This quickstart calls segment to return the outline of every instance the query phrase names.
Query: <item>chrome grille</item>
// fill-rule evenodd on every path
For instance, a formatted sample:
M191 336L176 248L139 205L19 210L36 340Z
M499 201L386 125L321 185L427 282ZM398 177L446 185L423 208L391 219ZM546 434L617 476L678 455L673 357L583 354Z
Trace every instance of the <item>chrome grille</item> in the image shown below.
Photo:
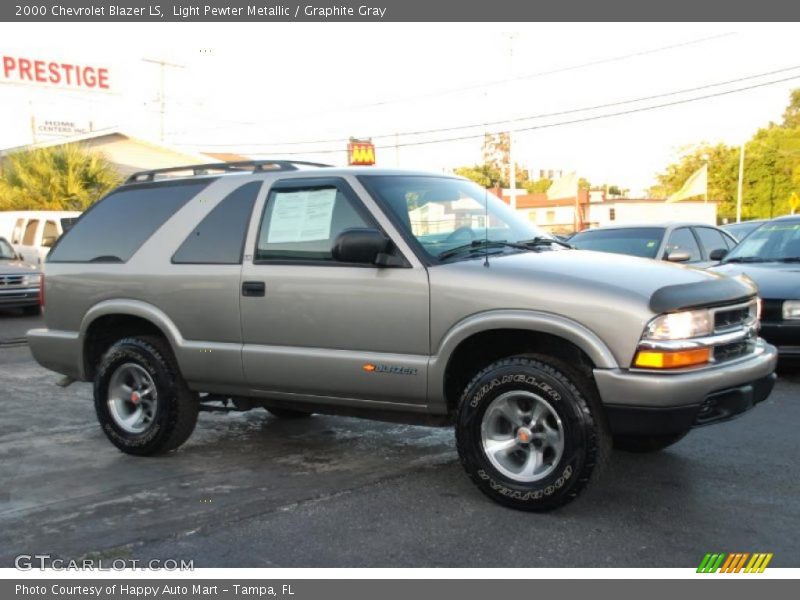
M736 359L754 351L757 337L758 326L757 315L757 302L756 299L735 305L717 307L710 309L712 313L714 326L714 334L721 339L713 345L713 362L718 363Z
M14 286L18 286L22 284L23 279L24 275L0 275L0 287Z
M717 310L714 315L714 325L715 331L723 331L739 327L750 320L750 306L744 306L730 309L722 308Z

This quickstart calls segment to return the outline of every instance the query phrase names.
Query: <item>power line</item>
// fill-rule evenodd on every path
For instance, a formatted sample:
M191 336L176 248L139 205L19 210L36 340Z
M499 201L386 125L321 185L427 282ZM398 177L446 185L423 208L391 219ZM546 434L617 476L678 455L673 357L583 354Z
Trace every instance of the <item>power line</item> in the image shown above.
M444 96L460 92L482 89L505 84L569 72L595 66L613 63L703 43L735 35L735 32L727 32L658 47L647 49L563 67L559 67L510 78L501 79L442 90L425 94L373 102L364 104L347 106L314 113L316 115L351 111L384 106ZM243 125L261 125L263 122L230 120L227 122ZM296 115L305 118L308 114ZM172 134L181 132L168 132ZM184 143L179 145L192 145Z
M512 129L513 132L520 132L545 129L598 120L659 109L742 92L790 81L800 79L800 75L794 76L711 94L654 105L576 119L558 122ZM378 146L374 148L379 149L386 149L401 147L427 145L483 138L486 133L480 133L439 139ZM280 153L288 156L297 155L341 153L345 150L338 149L311 150L304 152L296 152Z
M789 67L704 85L640 97L584 107L501 120L430 129L403 132L385 133L371 136L372 139L394 139L398 136L411 136L435 133L439 133L514 123L615 107L684 94L741 82L795 70L800 69L799 65ZM197 144L206 147L220 147L243 146L250 148L281 148L290 146L337 143L345 142L348 138L332 138L330 139L281 142L264 144L230 143L204 144ZM312 149L303 153L313 153ZM392 148L399 145L393 143ZM408 145L404 143L398 146Z

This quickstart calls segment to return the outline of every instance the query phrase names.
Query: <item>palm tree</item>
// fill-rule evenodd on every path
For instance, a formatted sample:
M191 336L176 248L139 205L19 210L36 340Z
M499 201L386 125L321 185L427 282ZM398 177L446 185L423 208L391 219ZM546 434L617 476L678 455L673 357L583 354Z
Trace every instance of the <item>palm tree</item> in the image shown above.
M84 210L119 183L120 177L108 161L100 154L73 144L14 152L4 157L0 166L0 210Z

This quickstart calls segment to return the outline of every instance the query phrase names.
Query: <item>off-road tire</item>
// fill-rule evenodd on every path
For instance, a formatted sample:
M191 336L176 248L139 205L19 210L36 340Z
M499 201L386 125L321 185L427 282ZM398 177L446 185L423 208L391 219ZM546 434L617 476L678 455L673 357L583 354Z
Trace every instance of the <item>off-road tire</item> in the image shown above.
M676 443L685 437L688 432L683 432L677 434L640 436L626 435L617 435L613 436L613 447L619 450L636 453L647 453L660 451Z
M592 380L586 375L557 359L540 355L523 355L500 360L481 370L466 387L460 400L456 421L456 439L459 456L464 468L476 486L491 499L505 506L526 511L546 511L560 507L574 500L598 476L610 453L611 438L599 398ZM530 392L546 400L561 419L563 430L563 452L559 460L553 463L553 471L538 481L520 483L505 475L491 464L482 446L481 425L487 409L493 400L506 393L515 390Z
M313 413L304 411L273 407L265 407L268 412L277 418L286 419L299 419L311 417Z
M105 353L97 370L94 382L94 397L96 413L104 433L113 444L125 453L141 456L156 455L176 449L189 438L196 424L199 407L198 396L188 388L180 373L171 350L163 339L153 336L124 338L114 343ZM121 428L112 417L107 400L109 381L114 372L122 365L130 362L145 369L154 382L157 393L156 410L151 424L142 433L130 433Z

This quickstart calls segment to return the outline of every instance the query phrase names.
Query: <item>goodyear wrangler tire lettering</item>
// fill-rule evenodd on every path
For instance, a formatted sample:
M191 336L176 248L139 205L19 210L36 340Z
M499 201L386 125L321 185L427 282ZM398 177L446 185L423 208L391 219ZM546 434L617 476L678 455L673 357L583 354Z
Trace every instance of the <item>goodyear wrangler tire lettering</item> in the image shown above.
M597 393L590 378L560 361L549 357L527 355L500 360L482 370L466 387L459 403L456 428L457 447L462 464L475 485L485 494L500 504L521 510L542 511L557 508L575 499L597 476L610 451L611 441ZM550 426L538 427L532 418L526 425L526 408L521 401L517 406L521 412L507 419L507 431L502 420L491 414L500 401L518 398L538 398L539 403L554 413L552 423L557 419L563 434L563 453L551 455L552 464L540 479L526 480L493 461L487 454L493 448L486 445L486 422L502 424L501 431L492 433L526 448L556 431ZM517 452L515 445L508 452Z

